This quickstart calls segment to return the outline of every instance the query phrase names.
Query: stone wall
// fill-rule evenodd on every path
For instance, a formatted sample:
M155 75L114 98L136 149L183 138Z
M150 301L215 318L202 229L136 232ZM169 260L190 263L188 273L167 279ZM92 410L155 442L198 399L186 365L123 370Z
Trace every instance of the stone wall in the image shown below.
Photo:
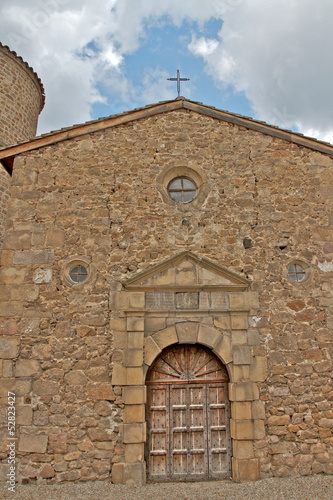
M4 228L8 203L10 192L11 175L0 165L0 260L1 258L1 254L3 239Z
M6 236L4 240L1 274L1 324L4 334L1 340L2 366L1 404L5 408L8 389L17 393L18 480L84 480L108 477L114 464L123 475L126 453L122 430L125 394L121 384L111 386L113 367L124 364L124 347L120 347L124 325L124 284L130 278L184 251L191 251L251 282L251 291L258 296L257 308L248 315L248 328L238 335L238 347L251 345L251 354L267 361L267 378L257 382L258 400L265 403L264 435L255 441L243 436L243 441L251 441L245 449L260 464L260 477L332 472L332 326L331 303L333 245L332 240L332 158L279 139L191 112L181 110L134 122L23 154L15 162ZM174 175L196 175L201 181L198 197L190 204L175 203L167 195L165 183L171 169ZM74 286L67 277L70 264L84 262L89 271L88 280ZM289 264L300 261L306 268L306 279L298 284L287 277ZM246 382L250 376L246 362L237 375ZM6 444L3 440L0 455L6 471ZM120 302L114 305L109 292L118 293ZM141 405L145 394L137 393ZM2 424L7 419L3 409Z
M38 116L43 107L44 103L43 88L37 75L33 72L32 68L13 52L0 43L0 147L11 144L34 137L36 133Z
M36 135L38 116L44 105L44 89L36 73L19 57L6 46L3 46L0 42L0 148L6 146L25 140L32 138ZM0 256L2 246L4 223L10 187L10 176L0 163Z

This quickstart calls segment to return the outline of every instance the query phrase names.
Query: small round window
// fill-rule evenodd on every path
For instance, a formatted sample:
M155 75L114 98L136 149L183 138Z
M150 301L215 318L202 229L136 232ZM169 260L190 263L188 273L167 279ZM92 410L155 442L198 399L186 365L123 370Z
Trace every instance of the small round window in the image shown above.
M194 198L197 192L197 187L194 182L190 179L186 177L177 177L170 182L168 186L168 192L171 198L177 202L186 203L191 202Z
M88 271L86 267L82 265L76 265L70 269L69 273L69 277L72 283L81 283L85 281L87 279L88 275Z
M292 281L299 282L303 280L304 280L306 273L305 269L299 264L295 263L293 264L291 264L288 269L288 276Z

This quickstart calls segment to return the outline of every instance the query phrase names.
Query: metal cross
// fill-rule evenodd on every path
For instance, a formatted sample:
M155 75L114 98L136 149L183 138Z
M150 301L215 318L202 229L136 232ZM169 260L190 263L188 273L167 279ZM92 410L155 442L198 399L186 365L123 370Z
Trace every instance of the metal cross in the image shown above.
M177 81L177 86L178 98L180 95L180 82L183 81L188 81L191 79L187 78L181 78L180 76L180 72L178 68L177 71L177 77L175 78L168 78L167 80L173 81Z

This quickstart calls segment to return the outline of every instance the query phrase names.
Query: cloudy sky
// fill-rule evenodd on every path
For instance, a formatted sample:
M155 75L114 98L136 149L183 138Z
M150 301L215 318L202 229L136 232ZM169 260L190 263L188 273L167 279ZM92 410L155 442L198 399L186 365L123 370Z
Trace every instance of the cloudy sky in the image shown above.
M0 0L0 40L24 58L40 76L46 90L46 105L40 117L39 134L163 100L173 99L177 96L176 84L166 79L175 76L179 67L182 76L191 79L181 85L181 94L190 99L258 119L333 143L333 29L333 0Z

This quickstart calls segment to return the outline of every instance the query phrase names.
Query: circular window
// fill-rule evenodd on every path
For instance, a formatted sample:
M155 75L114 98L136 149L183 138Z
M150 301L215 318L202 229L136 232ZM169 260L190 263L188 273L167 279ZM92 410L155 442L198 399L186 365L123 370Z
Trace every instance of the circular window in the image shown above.
M89 258L85 256L72 256L66 260L61 271L61 276L64 283L71 286L84 286L91 279L93 272L94 267Z
M168 192L171 198L176 201L183 203L187 203L193 200L195 196L197 191L197 187L195 183L190 179L186 177L178 177L170 181L168 188Z
M291 264L288 269L288 276L292 281L299 282L303 280L304 280L306 274L305 270L300 264L294 263L295 264Z
M88 276L88 272L86 267L82 265L75 265L69 272L69 276L70 280L74 283L81 283L86 280Z

